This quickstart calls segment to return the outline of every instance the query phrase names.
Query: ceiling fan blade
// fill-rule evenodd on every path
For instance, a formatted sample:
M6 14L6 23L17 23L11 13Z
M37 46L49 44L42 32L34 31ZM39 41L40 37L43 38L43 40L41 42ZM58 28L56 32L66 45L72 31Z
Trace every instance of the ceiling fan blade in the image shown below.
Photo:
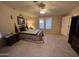
M36 2L36 4L39 8L44 9L46 5L42 2L44 1L33 1L35 4Z
M45 5L42 1L39 6L43 9L44 7L45 9Z
M35 3L38 1L33 1Z

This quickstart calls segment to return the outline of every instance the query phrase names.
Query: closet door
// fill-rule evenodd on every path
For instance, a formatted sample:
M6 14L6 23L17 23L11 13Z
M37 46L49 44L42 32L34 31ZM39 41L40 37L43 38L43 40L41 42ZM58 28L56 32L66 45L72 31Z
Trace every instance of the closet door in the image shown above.
M78 16L74 17L72 17L71 25L70 30L69 37L69 41L67 41L71 44L74 36L76 35L77 29L78 25L77 27L78 23L77 24L78 20Z
M67 17L63 17L62 20L62 25L61 30L61 34L66 35L64 36L69 37L69 34L71 22L71 16L65 16Z

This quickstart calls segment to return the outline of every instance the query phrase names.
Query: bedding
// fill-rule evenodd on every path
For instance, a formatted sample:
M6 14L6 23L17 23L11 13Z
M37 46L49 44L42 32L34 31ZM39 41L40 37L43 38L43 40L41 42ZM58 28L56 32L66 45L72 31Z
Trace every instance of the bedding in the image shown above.
M38 29L29 29L26 31L19 32L21 33L19 34L21 39L30 40L39 41L43 41L43 37L44 35L42 30Z
M38 34L38 32L42 30L39 29L28 29L27 31L23 31L19 33L26 34Z

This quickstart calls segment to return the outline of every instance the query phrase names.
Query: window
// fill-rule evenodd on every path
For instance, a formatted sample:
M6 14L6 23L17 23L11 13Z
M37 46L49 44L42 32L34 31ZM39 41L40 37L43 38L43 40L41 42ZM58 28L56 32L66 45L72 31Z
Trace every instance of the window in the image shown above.
M52 25L52 18L48 17L47 19L46 17L46 29L51 29Z
M40 26L40 29L44 29L44 19L42 18L40 18L39 22Z
M51 17L48 17L44 18L39 18L39 21L40 29L51 29L52 27L52 18Z

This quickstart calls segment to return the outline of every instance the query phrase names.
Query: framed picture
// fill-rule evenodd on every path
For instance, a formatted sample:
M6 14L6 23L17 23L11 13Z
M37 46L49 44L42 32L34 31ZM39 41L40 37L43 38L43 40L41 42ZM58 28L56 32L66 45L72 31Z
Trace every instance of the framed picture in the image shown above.
M23 17L17 16L17 19L18 25L22 25L25 24L25 19Z

